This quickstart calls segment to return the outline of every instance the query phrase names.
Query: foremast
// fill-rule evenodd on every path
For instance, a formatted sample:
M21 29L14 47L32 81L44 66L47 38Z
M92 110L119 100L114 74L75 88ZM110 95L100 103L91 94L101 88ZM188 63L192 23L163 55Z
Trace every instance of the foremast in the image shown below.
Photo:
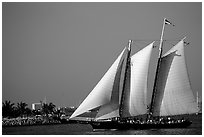
M130 66L131 68L130 64L131 60L130 56L131 52L131 48L132 40L129 40L128 45L127 52L128 50L127 56L127 60L125 65L126 67L125 66L125 71L123 85L121 97L119 108L119 116L120 118L130 116L129 111L129 107L127 103L125 102L129 101L129 98L126 98L130 96L126 94L130 94L130 74L131 76L130 72L131 74ZM129 91L126 91L127 90Z

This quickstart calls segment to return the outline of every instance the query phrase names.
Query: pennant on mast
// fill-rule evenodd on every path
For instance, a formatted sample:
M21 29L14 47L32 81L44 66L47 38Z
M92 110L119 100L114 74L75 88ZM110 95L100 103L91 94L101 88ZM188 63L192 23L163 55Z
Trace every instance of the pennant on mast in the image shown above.
M169 21L170 20L165 19L165 24L171 25L174 26L176 26Z

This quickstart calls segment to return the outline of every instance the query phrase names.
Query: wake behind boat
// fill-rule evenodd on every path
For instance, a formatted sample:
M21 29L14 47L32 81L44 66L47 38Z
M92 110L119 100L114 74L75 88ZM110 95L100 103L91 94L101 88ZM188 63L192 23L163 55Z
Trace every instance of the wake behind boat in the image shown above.
M132 42L130 39L127 48L126 46L113 64L95 87L91 92L71 116L70 120L88 111L98 108L98 110L95 119L87 122L92 125L93 129L140 129L163 128L184 128L189 126L192 122L184 119L173 120L170 116L196 113L198 110L194 96L191 88L186 66L184 52L184 38L163 55L163 36L166 23L170 25L173 24L166 19L164 19L159 49L159 53L151 101L150 106L147 102L147 86L149 63L154 43L153 42L138 52L131 56L131 46ZM142 115L146 115L145 120L136 118Z

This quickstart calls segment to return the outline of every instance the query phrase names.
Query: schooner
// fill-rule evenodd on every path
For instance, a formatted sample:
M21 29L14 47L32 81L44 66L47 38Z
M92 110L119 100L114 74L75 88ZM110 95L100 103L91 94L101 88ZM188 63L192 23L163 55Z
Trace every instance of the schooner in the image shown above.
M90 93L71 116L70 120L90 110L98 108L96 116L90 123L94 129L127 129L132 128L136 129L159 128L172 128L185 127L189 126L192 122L188 120L180 119L173 122L169 120L165 121L160 117L167 116L190 114L198 112L187 71L184 53L184 38L181 40L167 52L163 54L163 37L166 24L173 24L164 18L159 48L159 52L153 89L150 106L147 102L147 87L149 64L154 43L154 41L133 55L131 57L131 47L132 41L129 40L128 46L124 48L116 60L98 83ZM147 115L146 120L141 121L135 118L141 115ZM146 109L148 105L150 109Z

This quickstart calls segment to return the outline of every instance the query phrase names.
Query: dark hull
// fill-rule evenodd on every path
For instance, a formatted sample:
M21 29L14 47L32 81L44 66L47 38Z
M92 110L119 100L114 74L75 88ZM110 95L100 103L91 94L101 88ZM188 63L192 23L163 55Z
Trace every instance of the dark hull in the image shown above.
M77 123L79 121L65 119L60 119L61 124L68 124Z
M112 121L99 122L95 121L90 123L94 130L95 129L116 129L120 130L135 129L153 129L170 128L185 128L191 125L193 123L191 122L186 120L178 123L128 123Z

